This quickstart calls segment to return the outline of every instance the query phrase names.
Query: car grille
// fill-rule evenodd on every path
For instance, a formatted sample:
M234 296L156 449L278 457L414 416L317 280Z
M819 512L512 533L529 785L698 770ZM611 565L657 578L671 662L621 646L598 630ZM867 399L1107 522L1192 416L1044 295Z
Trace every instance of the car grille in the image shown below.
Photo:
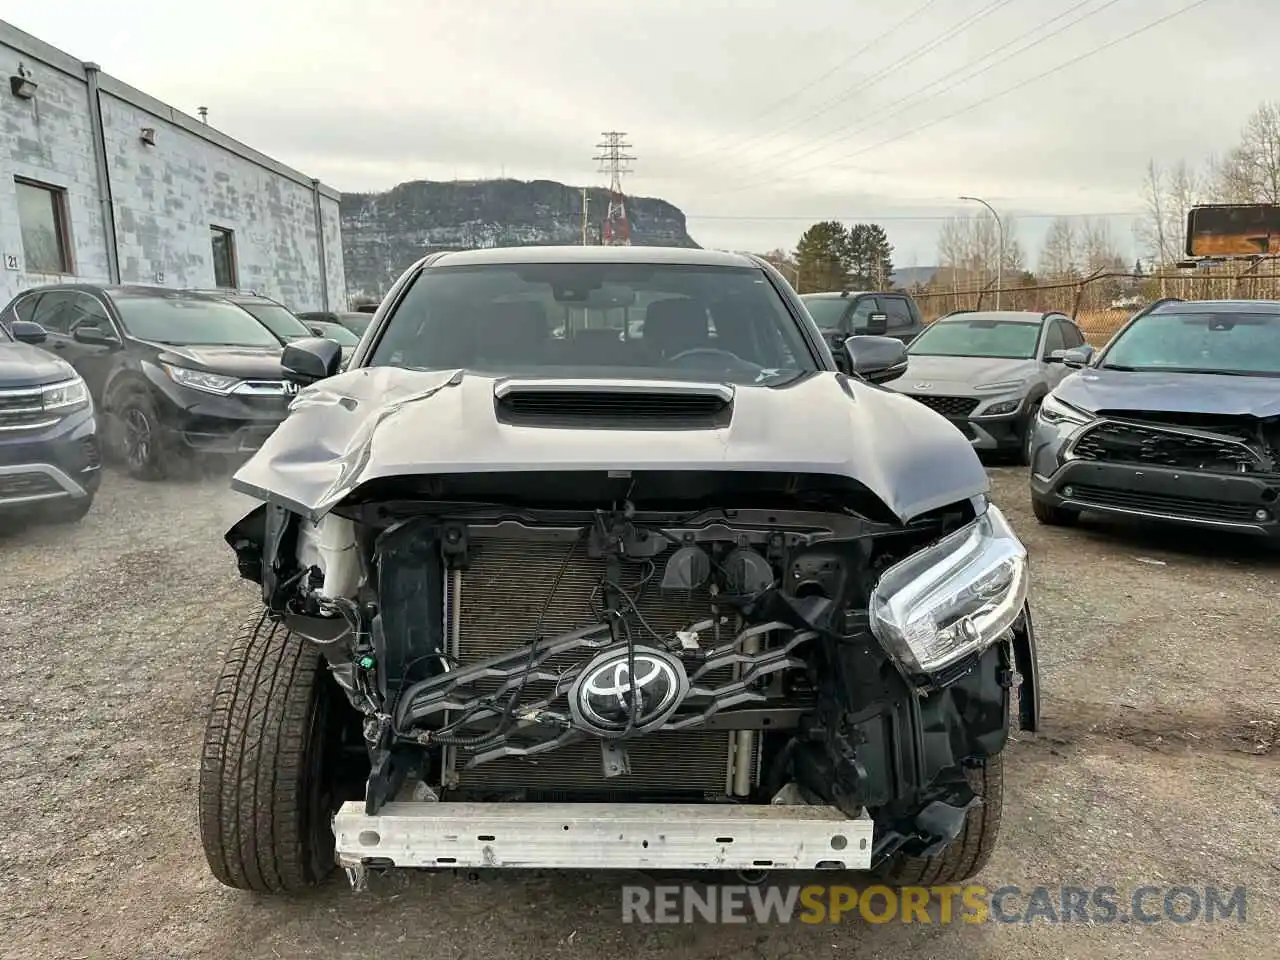
M929 407L944 416L955 419L961 419L970 415L979 402L977 398L945 396L906 394L913 399Z
M604 572L604 561L585 558L583 546L576 547L549 604L546 597L563 563L569 545L542 541L485 539L473 536L470 542L470 563L462 575L458 661L465 665L528 645L545 603L540 634L549 637L593 622L592 596ZM461 769L470 755L465 749L458 749L458 780L463 789L589 792L604 795L640 792L660 794L723 794L726 790L733 732L693 730L639 736L627 743L631 774L605 779L599 742L590 739L530 758L508 757L486 762L468 770ZM709 596L704 589L685 594L660 594L656 587L667 555L655 558L655 576L642 591L637 588L648 565L626 564L622 583L651 627L661 635L707 618ZM531 681L522 699L528 702L546 694L550 685ZM452 580L446 588L447 609L454 609ZM570 654L563 667L578 662L582 654ZM724 675L719 671L707 681L715 683Z
M1260 457L1244 443L1230 438L1173 431L1140 424L1115 421L1105 421L1086 431L1074 445L1072 455L1078 459L1102 462L1120 463L1233 473L1251 472L1261 467Z
M0 390L0 429L14 430L48 424L57 420L57 416L43 410L41 390L37 389Z
M26 472L0 476L0 500L21 498L62 492L63 488L50 476L42 472Z
M1070 499L1083 505L1091 505L1178 518L1219 522L1242 523L1256 522L1255 513L1258 507L1250 504L1217 501L1201 498L1115 489L1072 483Z

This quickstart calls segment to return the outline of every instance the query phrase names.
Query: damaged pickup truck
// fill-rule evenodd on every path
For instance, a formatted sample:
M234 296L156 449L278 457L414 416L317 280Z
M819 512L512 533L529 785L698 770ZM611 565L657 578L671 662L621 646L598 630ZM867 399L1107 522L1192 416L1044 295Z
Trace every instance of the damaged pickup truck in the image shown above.
M1063 362L1079 371L1065 378L1043 401L1031 438L1031 498L1037 520L1048 525L1071 525L1085 512L1257 536L1280 544L1280 301L1184 301L1166 298L1137 313L1098 355L1068 350Z
M232 482L262 503L227 532L242 577L260 586L263 606L231 641L208 721L199 785L202 842L214 875L229 886L274 893L314 885L340 864L358 890L372 868L515 868L733 871L742 876L792 869L876 870L890 882L956 882L979 871L996 845L1002 805L1002 757L1014 715L1025 730L1037 727L1036 659L1025 549L987 496L988 478L967 440L936 412L878 385L906 369L900 341L853 336L836 359L787 282L761 258L697 250L559 246L434 254L410 268L384 300L345 373L335 344L317 339L289 344L283 365L301 389L287 418Z

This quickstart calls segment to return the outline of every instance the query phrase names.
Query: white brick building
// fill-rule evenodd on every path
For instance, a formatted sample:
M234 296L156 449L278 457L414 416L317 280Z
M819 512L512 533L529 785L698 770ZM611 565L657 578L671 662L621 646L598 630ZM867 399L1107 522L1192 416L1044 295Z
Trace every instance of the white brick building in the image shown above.
M0 20L0 307L22 288L53 282L143 283L182 287L231 286L259 290L298 311L347 308L337 192L209 127Z

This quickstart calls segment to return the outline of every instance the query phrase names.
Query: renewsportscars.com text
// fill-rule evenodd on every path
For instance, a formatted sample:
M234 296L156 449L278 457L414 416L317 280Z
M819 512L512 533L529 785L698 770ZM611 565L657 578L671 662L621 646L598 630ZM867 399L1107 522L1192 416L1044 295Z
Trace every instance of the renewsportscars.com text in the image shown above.
M849 886L725 886L668 885L622 887L622 921L628 923L836 923L859 920L870 923L1051 923L1127 924L1244 922L1246 918L1246 887L1140 886L1127 892L1111 886L1037 886L1033 887L972 885L892 888L878 885L861 889Z

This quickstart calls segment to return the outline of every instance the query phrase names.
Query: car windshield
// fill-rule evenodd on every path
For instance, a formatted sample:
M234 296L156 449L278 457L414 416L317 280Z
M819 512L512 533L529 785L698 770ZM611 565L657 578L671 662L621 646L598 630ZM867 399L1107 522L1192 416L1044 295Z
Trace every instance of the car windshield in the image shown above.
M546 264L502 264L428 268L417 276L373 350L371 363L420 369L467 369L498 375L614 376L653 379L708 379L738 383L778 384L818 367L794 318L762 269L747 267L602 262ZM645 320L639 332L633 320Z
M958 319L939 320L929 325L908 347L909 355L928 356L947 356L1010 359L1025 359L1034 357L1040 332L1040 324L1023 321L1001 320L976 315Z
M824 330L833 330L839 327L841 319L846 311L849 303L848 299L832 297L822 297L818 298L802 298L807 310L817 326Z
M280 347L280 342L263 324L238 306L224 301L196 299L172 296L118 296L115 301L126 333L136 338L159 343L184 346L217 345L255 347Z
M355 333L357 337L362 336L372 320L372 315L361 313L349 313L341 315L341 321L343 325Z
M243 303L238 305L255 317L281 340L293 340L307 337L311 335L305 324L283 306L269 303Z
M1100 364L1104 368L1135 370L1280 377L1280 314L1223 311L1219 312L1158 312L1142 316L1117 337Z
M335 341L344 347L353 347L359 344L359 338L349 330L340 324L324 322L313 322L312 326L319 330L321 336Z

